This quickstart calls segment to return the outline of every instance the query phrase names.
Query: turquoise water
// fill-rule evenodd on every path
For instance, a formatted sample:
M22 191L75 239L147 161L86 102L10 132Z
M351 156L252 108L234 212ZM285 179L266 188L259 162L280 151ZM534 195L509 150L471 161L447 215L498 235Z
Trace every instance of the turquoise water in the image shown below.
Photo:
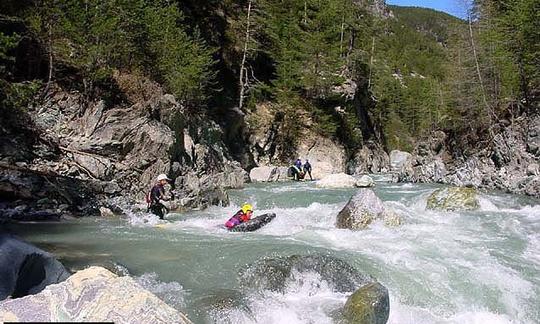
M312 183L257 184L230 193L233 204L229 207L213 207L208 210L169 215L167 224L162 228L156 227L160 222L155 216L140 213L118 218L88 218L53 224L12 225L12 230L32 242L54 253L71 269L80 269L94 263L117 268L119 272L128 272L142 284L173 306L185 312L197 323L214 322L227 323L333 323L332 312L344 305L348 296L334 291L314 273L299 274L297 281L287 283L286 292L248 291L241 285L242 269L263 257L318 253L330 254L346 261L360 271L374 276L389 289L391 302L390 323L540 323L540 201L525 197L491 192L480 194L481 210L460 213L425 211L426 197L437 187L433 185L387 183L383 176L378 176L375 191L388 208L393 209L404 218L405 224L397 228L389 228L377 222L367 230L357 232L335 229L335 217L355 191L351 189L333 190L315 188ZM245 201L255 205L256 213L274 212L278 217L259 231L251 233L230 233L221 226ZM214 310L206 305L207 296L226 295L232 292L246 295L245 306L222 311Z

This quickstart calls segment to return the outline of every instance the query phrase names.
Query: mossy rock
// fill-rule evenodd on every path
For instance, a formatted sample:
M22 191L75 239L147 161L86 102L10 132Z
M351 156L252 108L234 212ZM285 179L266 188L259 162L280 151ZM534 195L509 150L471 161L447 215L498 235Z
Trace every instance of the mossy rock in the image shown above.
M387 288L377 282L373 282L361 287L350 296L345 305L343 311L343 316L346 323L365 324L385 324L389 317L390 305L388 292Z
M452 211L477 210L479 207L479 203L476 189L464 187L452 187L450 188L438 189L430 195L427 201L427 209L435 210Z

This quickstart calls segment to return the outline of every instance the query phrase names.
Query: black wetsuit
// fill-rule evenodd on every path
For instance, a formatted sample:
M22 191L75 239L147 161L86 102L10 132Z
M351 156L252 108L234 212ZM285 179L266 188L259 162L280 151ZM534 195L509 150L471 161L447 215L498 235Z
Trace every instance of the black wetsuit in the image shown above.
M313 180L311 173L312 169L311 165L307 160L306 163L304 165L304 173L305 173L309 174L310 180Z
M168 210L160 201L161 199L165 200L164 187L164 186L160 184L156 184L151 190L150 195L150 204L149 209L153 214L157 215L160 219L164 219L164 215L168 212Z

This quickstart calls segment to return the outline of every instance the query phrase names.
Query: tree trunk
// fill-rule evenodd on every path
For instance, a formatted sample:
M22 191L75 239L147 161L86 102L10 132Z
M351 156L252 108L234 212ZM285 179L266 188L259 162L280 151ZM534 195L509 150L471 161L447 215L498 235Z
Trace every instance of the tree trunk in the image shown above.
M239 103L239 107L240 111L243 107L245 93L248 81L248 76L245 65L246 65L246 61L249 41L250 37L250 20L252 4L252 0L248 1L247 21L246 28L245 41L242 60L240 68L239 79L240 86Z

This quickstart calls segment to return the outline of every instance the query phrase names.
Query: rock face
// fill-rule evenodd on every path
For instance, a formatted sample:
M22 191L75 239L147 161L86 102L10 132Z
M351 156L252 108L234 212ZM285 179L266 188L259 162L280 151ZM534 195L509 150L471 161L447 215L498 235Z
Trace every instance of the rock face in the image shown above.
M321 179L328 175L336 173L344 172L346 168L346 153L344 147L334 142L329 139L313 135L305 137L298 147L297 152L298 158L302 158L303 164L307 158L312 166L312 175L314 179Z
M83 198L98 210L100 206L118 210L110 198L121 197L132 202L143 200L146 193L154 183L158 174L165 173L176 182L174 196L185 198L184 208L202 208L214 204L228 204L225 189L242 187L247 176L238 163L233 161L222 139L223 133L220 127L199 112L194 113L180 105L172 95L165 94L158 85L148 81L141 91L136 93L129 86L134 76L117 74L110 82L119 88L113 90L124 99L107 101L98 96L92 98L75 91L69 91L55 86L52 96L42 105L29 109L28 114L32 130L39 139L32 142L28 150L35 152L34 156L13 154L0 156L0 162L9 165L22 165L18 174L0 175L0 191L7 192L5 204L17 206L30 195L26 190L14 188L14 184L19 184L26 175L36 171L51 175L42 187L51 187L41 194L48 196L47 192L55 192L61 199L51 198L51 209L57 209L59 205L66 204L72 209L81 209L76 200L64 196L81 190L74 190L55 179L73 179L72 183L81 188L90 188ZM23 143L10 143L0 144L0 152L12 152ZM46 210L29 203L28 212Z
M382 202L371 189L359 189L357 193L353 196L337 216L336 224L336 228L357 230L364 229L376 219L380 219L389 225L397 226L397 225L401 224L401 218L396 214L386 209L385 208Z
M347 163L347 170L349 174L357 175L359 174L370 173L387 172L389 169L389 163L390 163L388 155L379 144L370 141L359 150L355 154L353 158Z
M391 171L396 172L401 172L404 168L406 165L406 163L410 163L412 156L410 153L397 150L393 150L390 154L390 159Z
M472 153L462 152L463 148L449 148L447 138L443 133L437 132L429 139L418 144L413 153L409 163L405 163L404 167L399 172L399 181L422 182L438 182L458 186L468 186L502 190L513 193L524 194L540 197L540 177L536 171L536 165L540 164L540 150L538 149L540 141L540 115L529 120L522 118L517 118L512 122L502 122L493 127L497 131L493 139L493 145L475 148Z
M0 301L10 296L16 298L40 292L48 285L58 283L64 280L69 276L69 272L52 255L33 246L9 234L0 234Z
M384 324L388 321L390 305L387 288L377 282L373 282L360 288L349 297L344 307L343 311L345 320L349 323L362 324Z
M446 188L437 190L430 195L427 201L427 208L435 210L455 211L468 210L475 210L479 208L479 203L476 191L474 188L456 187L452 188Z
M74 274L63 283L49 286L39 294L2 302L0 306L0 321L41 321L45 322L54 321L105 321L119 323L191 323L187 317L166 304L149 292L145 290L130 277L118 277L104 268L96 267L91 267Z
M288 176L288 167L268 166L264 166L262 167L256 167L251 170L249 174L250 180L253 182L270 182L287 181L291 179Z
M348 188L361 187L358 179L352 176L348 175L344 173L340 173L338 174L333 174L326 176L322 179L316 182L316 186L320 188Z

